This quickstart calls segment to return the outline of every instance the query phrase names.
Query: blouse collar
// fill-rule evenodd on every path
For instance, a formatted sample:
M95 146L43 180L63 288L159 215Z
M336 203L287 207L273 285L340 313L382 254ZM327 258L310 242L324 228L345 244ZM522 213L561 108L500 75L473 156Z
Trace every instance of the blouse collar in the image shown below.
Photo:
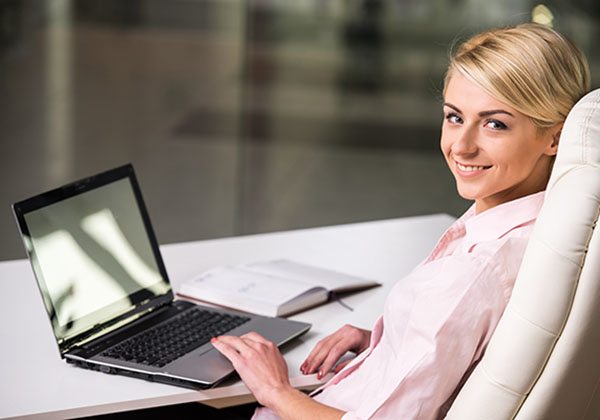
M512 230L535 220L538 215L544 200L545 191L542 191L501 204L478 214L475 213L475 205L474 203L459 220L463 222L465 227L465 244L470 250L472 246L485 241L498 239L502 237Z

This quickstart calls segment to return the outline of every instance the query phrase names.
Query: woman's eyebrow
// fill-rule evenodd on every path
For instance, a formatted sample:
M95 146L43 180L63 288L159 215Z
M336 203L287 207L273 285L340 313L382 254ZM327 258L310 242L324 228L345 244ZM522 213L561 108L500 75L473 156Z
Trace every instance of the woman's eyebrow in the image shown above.
M484 117L496 114L504 114L509 116L514 117L514 115L508 111L501 109L495 109L491 110L488 110L479 112L477 116ZM451 108L457 112L462 114L462 111L457 107L449 103L445 102L443 105Z
M445 102L444 101L443 106L445 106L449 107L462 114L462 111L457 107L447 102Z
M496 109L494 110L482 111L477 114L481 117L484 117L489 116L495 114L505 114L509 116L514 117L515 116L511 113L505 110L500 109Z

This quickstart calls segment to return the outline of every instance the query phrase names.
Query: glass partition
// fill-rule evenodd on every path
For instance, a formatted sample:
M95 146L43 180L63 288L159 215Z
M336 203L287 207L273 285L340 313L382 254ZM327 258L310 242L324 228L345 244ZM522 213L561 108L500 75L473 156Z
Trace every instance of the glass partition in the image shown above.
M159 241L163 243L434 213L460 214L470 204L457 197L453 181L437 148L441 121L440 91L450 44L482 29L538 19L551 24L572 38L588 54L595 88L600 84L600 52L593 43L600 38L600 2L587 0L553 1L540 5L527 1L500 2L452 0L419 1L343 0L247 0L6 0L0 3L0 122L0 162L2 166L0 220L0 259L24 257L8 204L66 182L128 162L134 164Z

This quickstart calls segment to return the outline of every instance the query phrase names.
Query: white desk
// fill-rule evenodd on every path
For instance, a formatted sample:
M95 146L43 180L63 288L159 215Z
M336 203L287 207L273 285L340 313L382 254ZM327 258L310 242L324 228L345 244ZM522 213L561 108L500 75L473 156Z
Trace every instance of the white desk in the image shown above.
M334 302L297 315L291 318L313 323L312 330L284 349L293 385L308 388L319 384L314 375L302 376L298 370L301 363L318 340L346 323L369 328L380 313L390 287L405 275L426 256L437 240L454 219L446 214L417 217L250 236L167 245L160 247L175 291L181 282L200 272L215 266L276 258L288 258L375 279L384 285L343 299L355 310L351 311ZM71 366L60 359L57 347L28 260L0 262L0 417L36 416L42 418L61 418L113 412L195 401L201 401L216 406L226 405L244 398L250 399L247 388L239 381L232 381L225 386L203 391L196 391L120 376L104 374Z

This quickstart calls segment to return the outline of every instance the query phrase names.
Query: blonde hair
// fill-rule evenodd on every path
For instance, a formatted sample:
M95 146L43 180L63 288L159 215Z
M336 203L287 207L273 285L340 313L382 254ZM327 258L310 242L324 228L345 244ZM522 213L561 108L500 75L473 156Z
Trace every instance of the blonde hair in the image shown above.
M564 121L571 108L590 88L590 74L587 60L581 51L568 39L551 28L538 24L522 24L517 26L487 31L474 36L460 45L452 55L444 82L444 93L452 74L456 71L475 83L497 99L507 104L528 117L540 128L548 128Z

